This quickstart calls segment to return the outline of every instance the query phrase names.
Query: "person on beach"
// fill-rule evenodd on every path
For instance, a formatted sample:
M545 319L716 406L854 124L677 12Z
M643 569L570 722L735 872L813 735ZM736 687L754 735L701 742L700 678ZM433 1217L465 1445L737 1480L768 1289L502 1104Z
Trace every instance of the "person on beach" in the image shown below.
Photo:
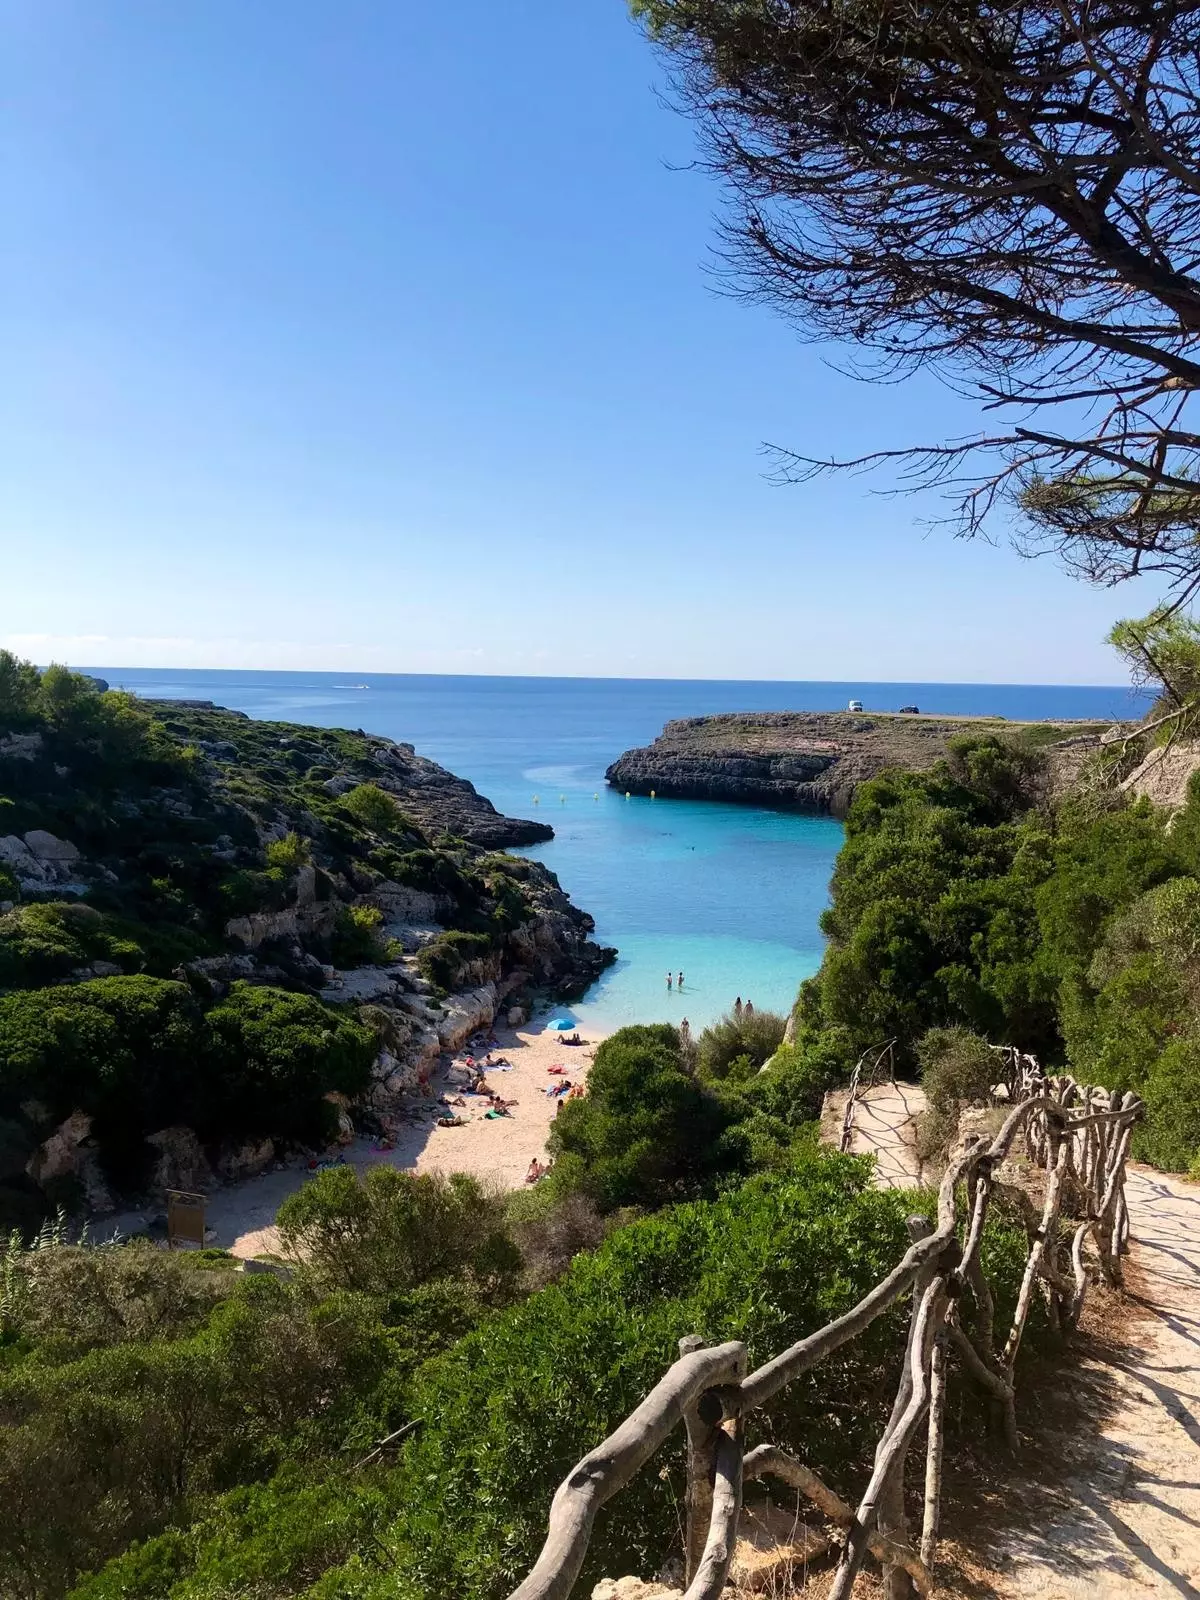
M684 984L684 974L681 969L678 974L677 983L677 988L682 991Z
M670 970L666 975L666 986L669 993L672 989L673 983L673 976Z
M736 1021L740 1021L743 1013L743 1003L739 994L734 1001L733 1014Z
M747 1019L754 1015L754 1009L751 1001L747 1000L744 1009L744 1015Z

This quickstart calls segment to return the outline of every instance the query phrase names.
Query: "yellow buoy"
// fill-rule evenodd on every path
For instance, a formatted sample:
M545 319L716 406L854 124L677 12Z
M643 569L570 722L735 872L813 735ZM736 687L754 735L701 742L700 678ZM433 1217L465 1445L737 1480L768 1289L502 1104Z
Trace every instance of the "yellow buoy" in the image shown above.
M536 795L532 797L532 802L535 806L540 803L540 797Z
M625 799L628 801L631 797L630 791L625 791Z
M656 798L656 791L651 788L649 797L653 800Z
M560 803L565 805L567 797L564 794L560 794Z
M594 801L598 801L599 795L598 797L598 792L593 794L593 799Z

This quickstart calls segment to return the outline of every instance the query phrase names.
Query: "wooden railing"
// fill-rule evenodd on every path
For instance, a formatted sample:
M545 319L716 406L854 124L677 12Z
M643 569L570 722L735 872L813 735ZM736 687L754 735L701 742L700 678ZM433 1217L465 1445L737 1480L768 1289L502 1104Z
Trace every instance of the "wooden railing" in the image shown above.
M1011 1110L993 1139L973 1135L951 1158L939 1188L936 1220L909 1218L911 1245L899 1263L855 1307L748 1374L746 1345L735 1341L707 1348L698 1338L682 1340L680 1357L638 1407L567 1475L552 1500L547 1538L535 1565L510 1600L567 1600L581 1571L597 1511L642 1468L681 1423L687 1432L686 1600L716 1600L725 1586L733 1555L745 1480L771 1474L803 1493L845 1534L829 1600L849 1598L868 1550L882 1563L888 1600L931 1594L930 1566L936 1549L942 1488L947 1348L1000 1406L1008 1442L1016 1448L1015 1366L1035 1292L1044 1293L1052 1325L1066 1334L1077 1325L1090 1278L1085 1250L1090 1239L1101 1276L1116 1284L1130 1229L1124 1189L1128 1145L1142 1105L1134 1096L1081 1085L1068 1077L1046 1077L1029 1057L1009 1058ZM772 1444L746 1450L746 1422L792 1382L852 1340L907 1293L912 1305L902 1376L866 1488L854 1509L802 1462ZM993 1297L981 1265L980 1246L998 1171L1018 1140L1045 1176L1041 1219L1032 1236L1012 1323L999 1343ZM910 1539L904 1485L909 1449L922 1422L927 1423L924 1491L918 1540ZM1069 1185L1076 1223L1069 1240L1060 1235L1060 1215ZM965 1290L971 1297L975 1316L964 1322L958 1311Z
M855 1111L860 1094L880 1080L881 1068L886 1069L890 1082L895 1085L895 1039L889 1039L881 1045L872 1046L860 1056L853 1069L850 1077L839 1146L842 1153L848 1153L852 1148Z

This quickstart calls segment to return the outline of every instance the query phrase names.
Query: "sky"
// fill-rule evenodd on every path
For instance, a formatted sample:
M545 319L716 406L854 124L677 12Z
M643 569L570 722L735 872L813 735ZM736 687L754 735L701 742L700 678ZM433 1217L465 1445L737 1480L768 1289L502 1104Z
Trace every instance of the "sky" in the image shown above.
M878 494L888 481L840 477L789 489L769 482L764 442L823 456L963 435L975 413L931 379L868 387L832 369L846 352L804 345L773 313L723 295L711 269L721 192L693 164L693 130L663 100L662 66L618 0L459 0L453 8L368 0L0 0L0 34L9 68L0 153L0 642L36 660L90 664L605 676L1102 683L1122 678L1103 637L1116 617L1147 612L1157 596L1143 583L1101 592L1000 545L966 544L933 525L940 502Z

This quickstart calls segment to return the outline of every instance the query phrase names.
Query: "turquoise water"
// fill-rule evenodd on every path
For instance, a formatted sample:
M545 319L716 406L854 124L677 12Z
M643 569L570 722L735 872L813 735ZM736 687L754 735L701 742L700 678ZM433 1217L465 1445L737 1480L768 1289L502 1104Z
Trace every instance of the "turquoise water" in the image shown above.
M553 841L524 852L550 865L576 903L596 917L598 939L619 948L621 958L573 1011L583 1023L608 1028L635 1021L687 1019L701 1027L741 996L762 1009L787 1010L800 980L817 969L823 948L818 923L842 830L834 821L703 802L626 799L604 787L603 769L625 749L650 742L669 718L739 710L843 708L852 696L879 710L914 702L926 711L1030 717L1114 718L1138 713L1146 703L1120 688L551 679L116 669L96 667L110 682L143 694L208 699L256 717L357 728L413 743L421 752L475 783L503 812L547 820L557 831ZM685 971L685 990L665 990L666 969Z

